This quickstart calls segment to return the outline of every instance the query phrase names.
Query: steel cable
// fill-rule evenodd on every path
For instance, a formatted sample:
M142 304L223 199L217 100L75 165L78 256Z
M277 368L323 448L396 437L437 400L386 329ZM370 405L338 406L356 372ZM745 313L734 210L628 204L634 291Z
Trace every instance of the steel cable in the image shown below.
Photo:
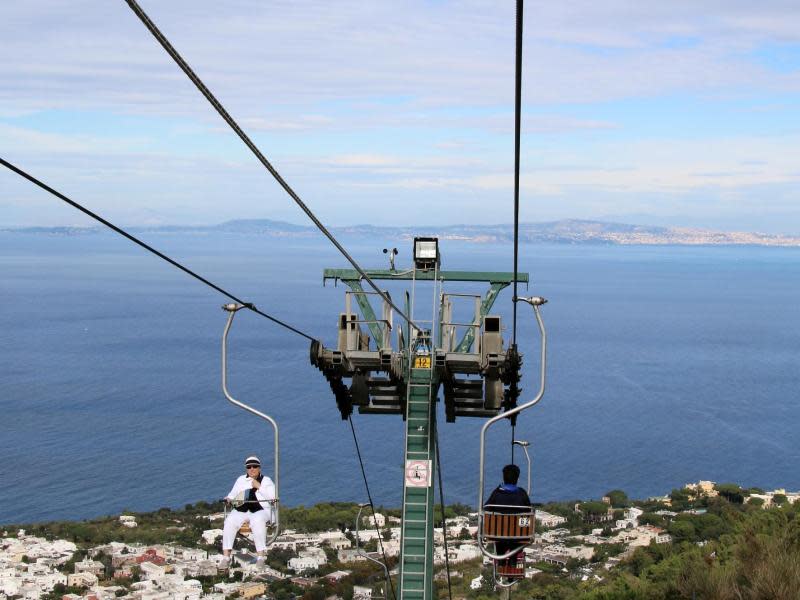
M512 343L516 346L517 312L517 301L518 256L519 234L519 196L520 174L520 139L521 125L522 45L523 23L523 0L517 0L516 9L516 30L515 105L515 153L514 176L514 247L513 268L514 272L513 289L513 326Z
M438 480L440 496L440 502L442 513L442 524L444 544L446 569L449 600L452 600L452 593L450 568L447 537L447 531L445 515L445 505L444 498L443 483L438 436L438 425L434 421L434 426L436 450L436 459Z
M0 157L0 164L26 179L119 234L215 290L259 315L264 317L276 324L312 341L316 339L296 328L256 308L254 304L246 302L224 289L186 267L144 242L85 207L67 197L38 179Z
M364 483L370 506L372 512L375 529L378 535L378 542L383 556L384 564L388 566L387 559L382 541L382 536L377 524L377 520L375 517L375 510L368 482L362 457L356 433L352 419L352 416L348 416L348 419L352 433ZM396 594L390 575L389 582L393 597L397 600Z
M232 117L161 32L135 0L124 0L165 50L209 102L212 106L275 179L318 228L350 263L363 279L367 281L377 294L405 320L416 329L420 329L400 308L395 305L388 295L380 289L308 207L277 171Z
M518 266L519 226L519 197L520 175L520 143L521 121L522 53L523 29L523 16L524 0L516 0L516 32L515 55L515 139L514 143L515 149L514 178L514 236L513 269L514 273L513 284L513 313L512 346L516 352L517 318L517 288ZM511 464L514 464L515 418L511 423Z

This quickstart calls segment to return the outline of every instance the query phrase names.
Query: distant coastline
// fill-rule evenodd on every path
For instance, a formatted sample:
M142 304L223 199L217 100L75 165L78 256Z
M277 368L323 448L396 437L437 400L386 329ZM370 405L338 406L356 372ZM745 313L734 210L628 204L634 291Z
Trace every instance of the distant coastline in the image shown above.
M621 245L685 245L689 246L714 245L800 247L800 236L779 235L754 232L725 232L693 228L649 226L586 220L562 220L542 223L520 223L519 238L522 243L588 244ZM384 227L369 225L356 225L330 228L334 234L395 239L410 239L417 235L435 236L442 239L476 243L504 243L513 241L514 233L512 224L422 226L418 227ZM215 225L201 226L188 226L172 225L145 227L128 227L128 231L136 233L206 233L234 233L292 238L311 238L321 235L315 227L265 219L234 220ZM71 236L96 234L105 230L101 227L63 227L36 227L2 228L2 232Z

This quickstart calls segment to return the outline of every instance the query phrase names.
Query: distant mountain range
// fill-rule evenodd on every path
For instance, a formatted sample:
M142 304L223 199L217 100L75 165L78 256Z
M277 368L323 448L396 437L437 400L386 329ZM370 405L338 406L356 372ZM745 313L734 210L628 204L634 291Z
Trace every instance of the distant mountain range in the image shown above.
M800 237L749 232L721 232L701 229L661 227L583 220L562 220L553 222L521 223L519 229L520 242L527 243L609 244L616 245L747 245L800 247ZM434 236L444 239L481 243L513 242L513 224L495 224L491 225L409 226L384 227L369 225L356 225L330 228L335 235L369 237L389 239L409 239L415 236ZM173 226L131 227L126 229L132 233L236 233L277 237L313 237L321 235L314 225L307 226L266 219L234 220L211 226ZM29 227L23 228L4 229L0 231L60 235L78 235L98 233L106 229L101 227Z

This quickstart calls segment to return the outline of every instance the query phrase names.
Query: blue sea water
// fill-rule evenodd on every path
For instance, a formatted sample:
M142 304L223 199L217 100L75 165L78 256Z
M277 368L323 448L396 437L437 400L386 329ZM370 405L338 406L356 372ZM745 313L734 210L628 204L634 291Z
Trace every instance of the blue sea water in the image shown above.
M516 437L532 442L535 500L590 498L619 487L635 498L661 493L702 478L765 487L799 489L800 396L800 250L746 247L649 247L522 245L520 268L531 273L531 291L550 299L543 312L550 342L546 399L520 419ZM226 315L219 309L225 298L116 236L105 234L78 236L1 233L0 248L0 523L89 517L128 510L145 510L222 497L238 474L243 456L255 452L270 459L271 432L258 420L226 403L220 389L220 342ZM341 420L326 381L308 362L308 341L245 311L237 316L231 335L231 387L234 395L276 417L282 429L281 499L288 505L366 498L349 426ZM337 315L344 307L344 288L322 287L322 268L348 265L324 239L285 239L233 234L150 234L149 242L241 297L333 345ZM354 415L375 503L397 506L401 499L403 424L399 417ZM476 503L479 419L446 424L442 415L440 433L446 502ZM443 241L444 269L511 270L511 248ZM524 398L537 389L538 338L532 312L521 306L518 336L525 354ZM382 268L384 244L400 246L399 266L408 262L408 241L344 239L361 263ZM493 482L509 456L509 428L501 423L491 433L488 482ZM430 318L431 287L417 288L416 319ZM495 307L510 328L510 291L506 290ZM457 285L451 291L484 291Z

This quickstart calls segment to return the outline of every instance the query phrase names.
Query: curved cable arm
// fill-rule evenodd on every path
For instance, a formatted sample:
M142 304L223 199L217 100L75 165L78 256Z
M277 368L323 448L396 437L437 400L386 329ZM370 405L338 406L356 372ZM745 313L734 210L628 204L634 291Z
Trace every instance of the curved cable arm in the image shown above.
M523 549L525 545L501 555L495 554L486 549L483 538L484 498L485 439L488 428L497 422L519 413L535 405L542 399L545 390L546 354L547 339L546 332L540 313L540 307L548 301L544 298L535 296L530 298L514 297L514 302L523 301L530 304L534 310L541 336L540 379L540 388L534 399L511 410L497 415L486 422L481 429L480 441L478 509L480 516L477 537L479 548L484 555L495 560L501 560L509 557Z
M360 547L359 528L359 524L363 508L371 505L371 503L359 503L359 510L355 525L356 549L357 553L364 558L373 562L381 566L384 571L386 580L386 585L384 589L384 600L387 600L388 596L388 591L390 583L390 577L387 565L384 563L376 559L371 557ZM374 517L374 510L373 512L373 519Z
M526 456L527 464L527 491L529 498L532 492L531 481L531 458L528 450L529 442L520 440L515 440L512 445L518 445L523 448L524 452Z
M265 544L269 545L276 540L280 531L279 486L279 433L276 421L271 417L233 398L228 390L227 383L227 338L235 314L245 306L237 304L225 304L222 308L229 313L222 340L222 386L223 392L228 401L240 408L265 420L272 426L274 433L274 476L275 498L271 501L266 501L273 505L275 531Z

